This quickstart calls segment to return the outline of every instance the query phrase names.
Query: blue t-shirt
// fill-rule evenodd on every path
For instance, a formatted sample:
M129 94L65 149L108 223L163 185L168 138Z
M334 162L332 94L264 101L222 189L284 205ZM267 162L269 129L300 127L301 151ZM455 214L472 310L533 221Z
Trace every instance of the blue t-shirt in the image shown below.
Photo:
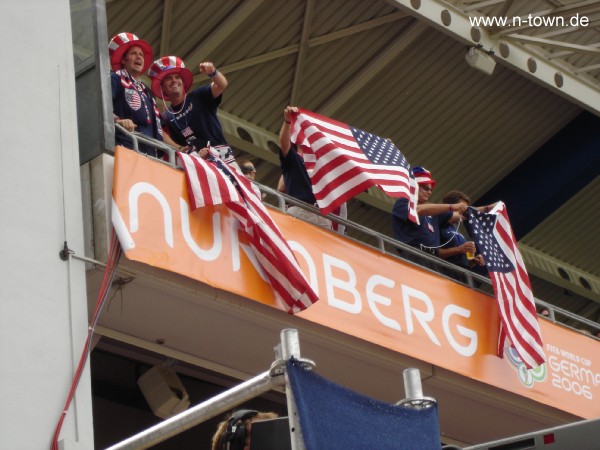
M466 238L462 234L458 232L457 228L452 224L448 224L440 229L440 238L443 248L452 248L460 246L466 242ZM460 254L449 257L445 260L459 266L466 268L469 268L469 264L465 254Z
M309 175L305 167L303 157L296 151L296 147L293 143L286 156L280 151L279 155L281 168L287 194L297 199L313 205L317 202L312 191L312 186Z
M394 239L412 246L437 255L437 249L440 245L440 227L446 225L452 217L452 212L446 212L438 215L430 216L419 216L420 224L415 224L408 219L409 207L408 199L400 198L395 201L392 213L392 222Z
M170 109L162 113L161 118L163 122L163 126L167 128L173 140L178 144L183 146L187 144L187 140L191 137L196 139L195 144L197 148L205 148L210 140L211 146L224 145L228 145L223 133L222 127L217 115L217 110L223 96L221 95L214 99L210 85L203 85L192 91L187 94L182 105L172 105Z
M162 134L162 130L159 118L158 110L151 92L142 82L136 82L124 69L117 72L111 72L111 83L113 106L113 113L120 119L131 119L137 126L135 131L163 142ZM129 148L134 148L131 139L122 133L117 131L115 134L115 140L116 144L125 146ZM144 153L157 157L162 155L162 152L140 142L139 145L139 150Z

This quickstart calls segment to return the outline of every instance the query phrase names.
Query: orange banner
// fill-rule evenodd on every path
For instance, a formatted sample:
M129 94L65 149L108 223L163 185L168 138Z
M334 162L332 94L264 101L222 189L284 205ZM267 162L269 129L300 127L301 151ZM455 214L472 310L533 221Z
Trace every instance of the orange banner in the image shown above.
M306 223L274 210L269 210L295 253L300 265L320 300L298 316L444 368L585 418L600 417L600 347L596 341L546 321L540 322L548 362L539 368L527 371L516 355L508 348L504 360L494 356L498 330L498 318L493 298ZM116 149L113 195L113 223L128 258L180 274L283 310L275 301L273 294L235 221L224 206L206 208L190 212L184 173L120 147Z

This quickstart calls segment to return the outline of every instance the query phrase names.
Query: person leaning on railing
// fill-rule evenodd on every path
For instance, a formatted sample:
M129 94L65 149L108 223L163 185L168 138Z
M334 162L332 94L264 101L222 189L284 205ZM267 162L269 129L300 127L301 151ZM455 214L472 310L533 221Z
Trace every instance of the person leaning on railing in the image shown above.
M488 272L484 269L482 270L478 269L486 265L482 255L476 253L475 244L471 241L467 241L465 237L459 232L458 227L460 222L453 224L448 224L440 229L440 235L442 246L439 250L439 257L440 257L461 267L466 268L485 276ZM463 204L468 207L471 206L471 200L466 194L460 191L449 191L442 199L442 203L453 204ZM481 212L489 212L494 208L495 204L478 207L474 207Z
M217 115L217 110L222 98L222 93L228 87L228 82L224 75L216 69L212 62L203 62L199 64L199 73L207 75L212 82L190 91L193 81L193 76L190 70L186 68L182 59L176 56L163 56L154 62L150 68L148 75L151 80L151 88L155 96L163 100L164 110L161 116L162 123L166 131L165 136L170 136L179 150L188 152L209 147L211 152L227 164L240 171L232 149L227 142ZM170 101L170 105L166 105L166 101Z
M257 173L256 168L253 162L249 160L242 160L239 165L241 172L245 177L251 181L254 181ZM252 182L252 188L258 198L262 200L264 198L264 194L261 193L259 188Z
M111 66L111 84L113 107L113 117L115 122L130 132L138 132L159 141L163 141L163 134L158 109L150 89L140 81L141 75L146 72L152 61L152 50L150 44L131 33L123 32L113 37L109 44L109 54ZM138 149L143 153L156 157L162 157L162 152L149 145L140 143ZM123 133L116 132L115 137L115 144L133 148L131 139ZM167 138L166 144L174 145L171 140Z
M439 228L449 223L457 223L468 207L463 204L433 204L428 202L436 183L429 171L422 167L416 167L410 169L419 187L416 211L421 223L417 224L409 220L410 205L408 199L398 198L393 206L392 217L393 234L395 239L438 257L441 245ZM402 256L418 263L430 267L430 263L408 253L398 250ZM473 243L472 251L476 250Z

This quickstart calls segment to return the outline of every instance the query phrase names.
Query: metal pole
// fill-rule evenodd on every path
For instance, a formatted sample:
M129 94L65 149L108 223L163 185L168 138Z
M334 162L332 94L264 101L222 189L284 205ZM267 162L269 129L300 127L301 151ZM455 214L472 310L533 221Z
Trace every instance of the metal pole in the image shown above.
M267 371L206 401L168 419L105 450L129 450L146 449L194 426L229 410L272 389L274 385L269 371Z
M301 427L295 402L288 375L286 370L285 375L285 387L287 402L288 416L290 432L291 446L292 450L304 450L305 448L303 440ZM281 333L281 347L283 360L287 361L291 358L300 359L300 346L298 336L298 331L295 329L284 329Z
M410 368L403 371L405 393L406 397L397 403L397 405L418 409L428 408L436 404L437 402L434 398L423 396L422 386L419 369L414 368Z
M411 368L404 370L403 375L405 390L405 394L407 399L422 398L423 396L422 385L420 377L420 373L419 369L414 368Z

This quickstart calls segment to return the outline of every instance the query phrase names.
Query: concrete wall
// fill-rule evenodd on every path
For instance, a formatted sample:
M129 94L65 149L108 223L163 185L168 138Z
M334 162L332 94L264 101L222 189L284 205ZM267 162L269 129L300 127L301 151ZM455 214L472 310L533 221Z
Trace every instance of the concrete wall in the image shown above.
M83 238L74 73L69 0L21 0L2 3L0 22L3 62L0 77L3 98L0 113L2 128L2 162L0 166L0 215L1 219L0 248L0 449L49 449L53 432L63 407L87 332L87 309L84 262L71 258L67 263L58 257L65 240L76 255L83 255ZM86 369L78 388L76 398L67 415L61 436L64 449L93 449L93 433L89 373Z

